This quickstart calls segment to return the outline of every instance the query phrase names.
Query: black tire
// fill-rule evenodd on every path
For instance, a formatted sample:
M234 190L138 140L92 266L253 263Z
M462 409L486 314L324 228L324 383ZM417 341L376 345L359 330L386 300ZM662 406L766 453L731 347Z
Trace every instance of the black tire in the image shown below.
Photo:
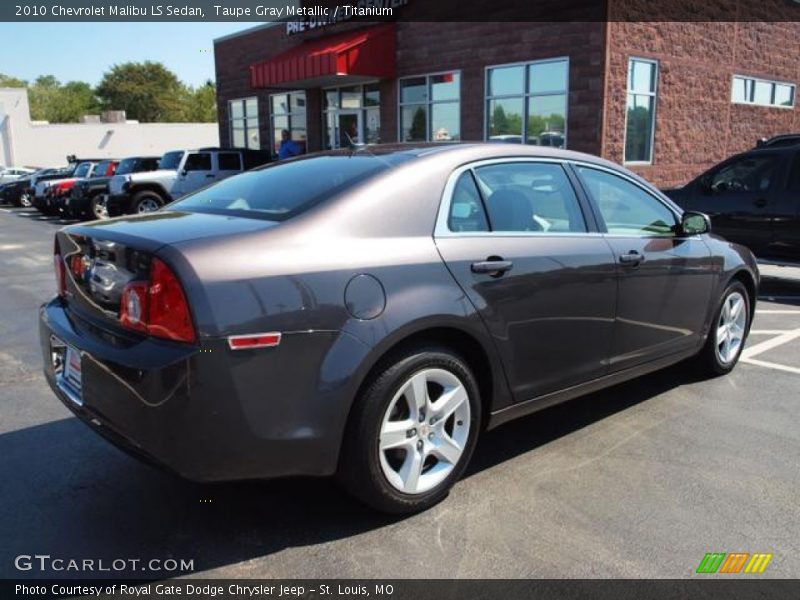
M735 280L729 283L721 297L713 317L705 345L695 358L695 363L700 373L705 376L712 377L723 375L731 372L738 362L747 338L751 323L751 315L752 299L748 291L742 282ZM722 361L717 342L717 330L720 324L720 320L725 304L733 294L739 294L744 298L745 324L741 344L731 360Z
M481 421L481 403L479 387L467 363L450 349L436 346L419 346L394 355L382 362L353 406L341 452L337 478L349 493L366 504L380 511L395 514L413 513L427 509L445 498L468 464L476 443ZM427 369L441 369L457 377L467 393L469 408L469 432L461 454L446 477L431 489L417 494L404 493L390 483L381 466L379 443L380 429L392 400L413 375L418 374Z
M148 190L142 190L134 194L130 203L130 213L135 214L146 212L143 208L147 205L154 205L160 208L165 204L164 200L161 195L154 191Z

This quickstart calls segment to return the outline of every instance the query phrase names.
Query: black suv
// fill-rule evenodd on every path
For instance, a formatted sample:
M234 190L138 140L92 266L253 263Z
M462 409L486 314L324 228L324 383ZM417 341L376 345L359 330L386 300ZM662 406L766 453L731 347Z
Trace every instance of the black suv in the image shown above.
M76 183L72 189L68 208L71 217L83 219L104 219L108 218L106 203L111 176L103 176L86 179ZM122 175L157 170L160 157L156 156L135 156L121 160L115 171L115 175Z
M715 232L734 242L748 246L756 256L769 259L800 261L800 141L793 144L766 144L756 149L731 157L698 177L682 188L663 191L684 209L704 212L711 217Z

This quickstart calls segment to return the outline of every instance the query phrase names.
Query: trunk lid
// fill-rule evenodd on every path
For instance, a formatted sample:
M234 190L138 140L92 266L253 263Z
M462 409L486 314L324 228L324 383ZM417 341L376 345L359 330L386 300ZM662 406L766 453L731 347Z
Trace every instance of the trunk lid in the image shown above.
M162 247L191 240L216 238L265 230L275 226L274 222L246 218L174 211L161 211L151 214L127 217L70 226L58 232L56 236L59 251L65 267L66 293L64 300L70 311L105 328L123 329L119 323L120 302L123 290L128 283L136 280L145 281L149 278L151 260ZM193 299L187 298L190 307ZM181 279L181 273L176 271L176 275Z

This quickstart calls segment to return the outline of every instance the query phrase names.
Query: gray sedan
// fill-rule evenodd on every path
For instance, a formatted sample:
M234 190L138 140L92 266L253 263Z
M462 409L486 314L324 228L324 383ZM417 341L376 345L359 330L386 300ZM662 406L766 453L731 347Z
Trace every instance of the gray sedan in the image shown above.
M451 145L375 147L316 154L257 169L204 188L152 214L70 226L58 232L53 253L59 293L41 308L40 334L46 377L59 399L93 430L131 453L195 481L214 481L300 475L337 476L347 489L374 508L393 512L419 511L441 500L463 473L480 432L514 418L689 358L708 375L730 372L741 354L755 306L759 273L750 251L710 234L706 216L684 212L644 180L610 162L576 152L502 144Z

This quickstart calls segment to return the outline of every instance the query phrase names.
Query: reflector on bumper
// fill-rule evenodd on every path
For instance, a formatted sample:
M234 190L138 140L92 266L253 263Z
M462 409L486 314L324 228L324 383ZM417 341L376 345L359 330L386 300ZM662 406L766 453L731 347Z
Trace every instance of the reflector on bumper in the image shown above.
M281 333L277 332L272 332L268 333L264 333L233 336L228 336L228 342L229 346L232 350L236 350L256 348L273 347L279 345L281 340Z

